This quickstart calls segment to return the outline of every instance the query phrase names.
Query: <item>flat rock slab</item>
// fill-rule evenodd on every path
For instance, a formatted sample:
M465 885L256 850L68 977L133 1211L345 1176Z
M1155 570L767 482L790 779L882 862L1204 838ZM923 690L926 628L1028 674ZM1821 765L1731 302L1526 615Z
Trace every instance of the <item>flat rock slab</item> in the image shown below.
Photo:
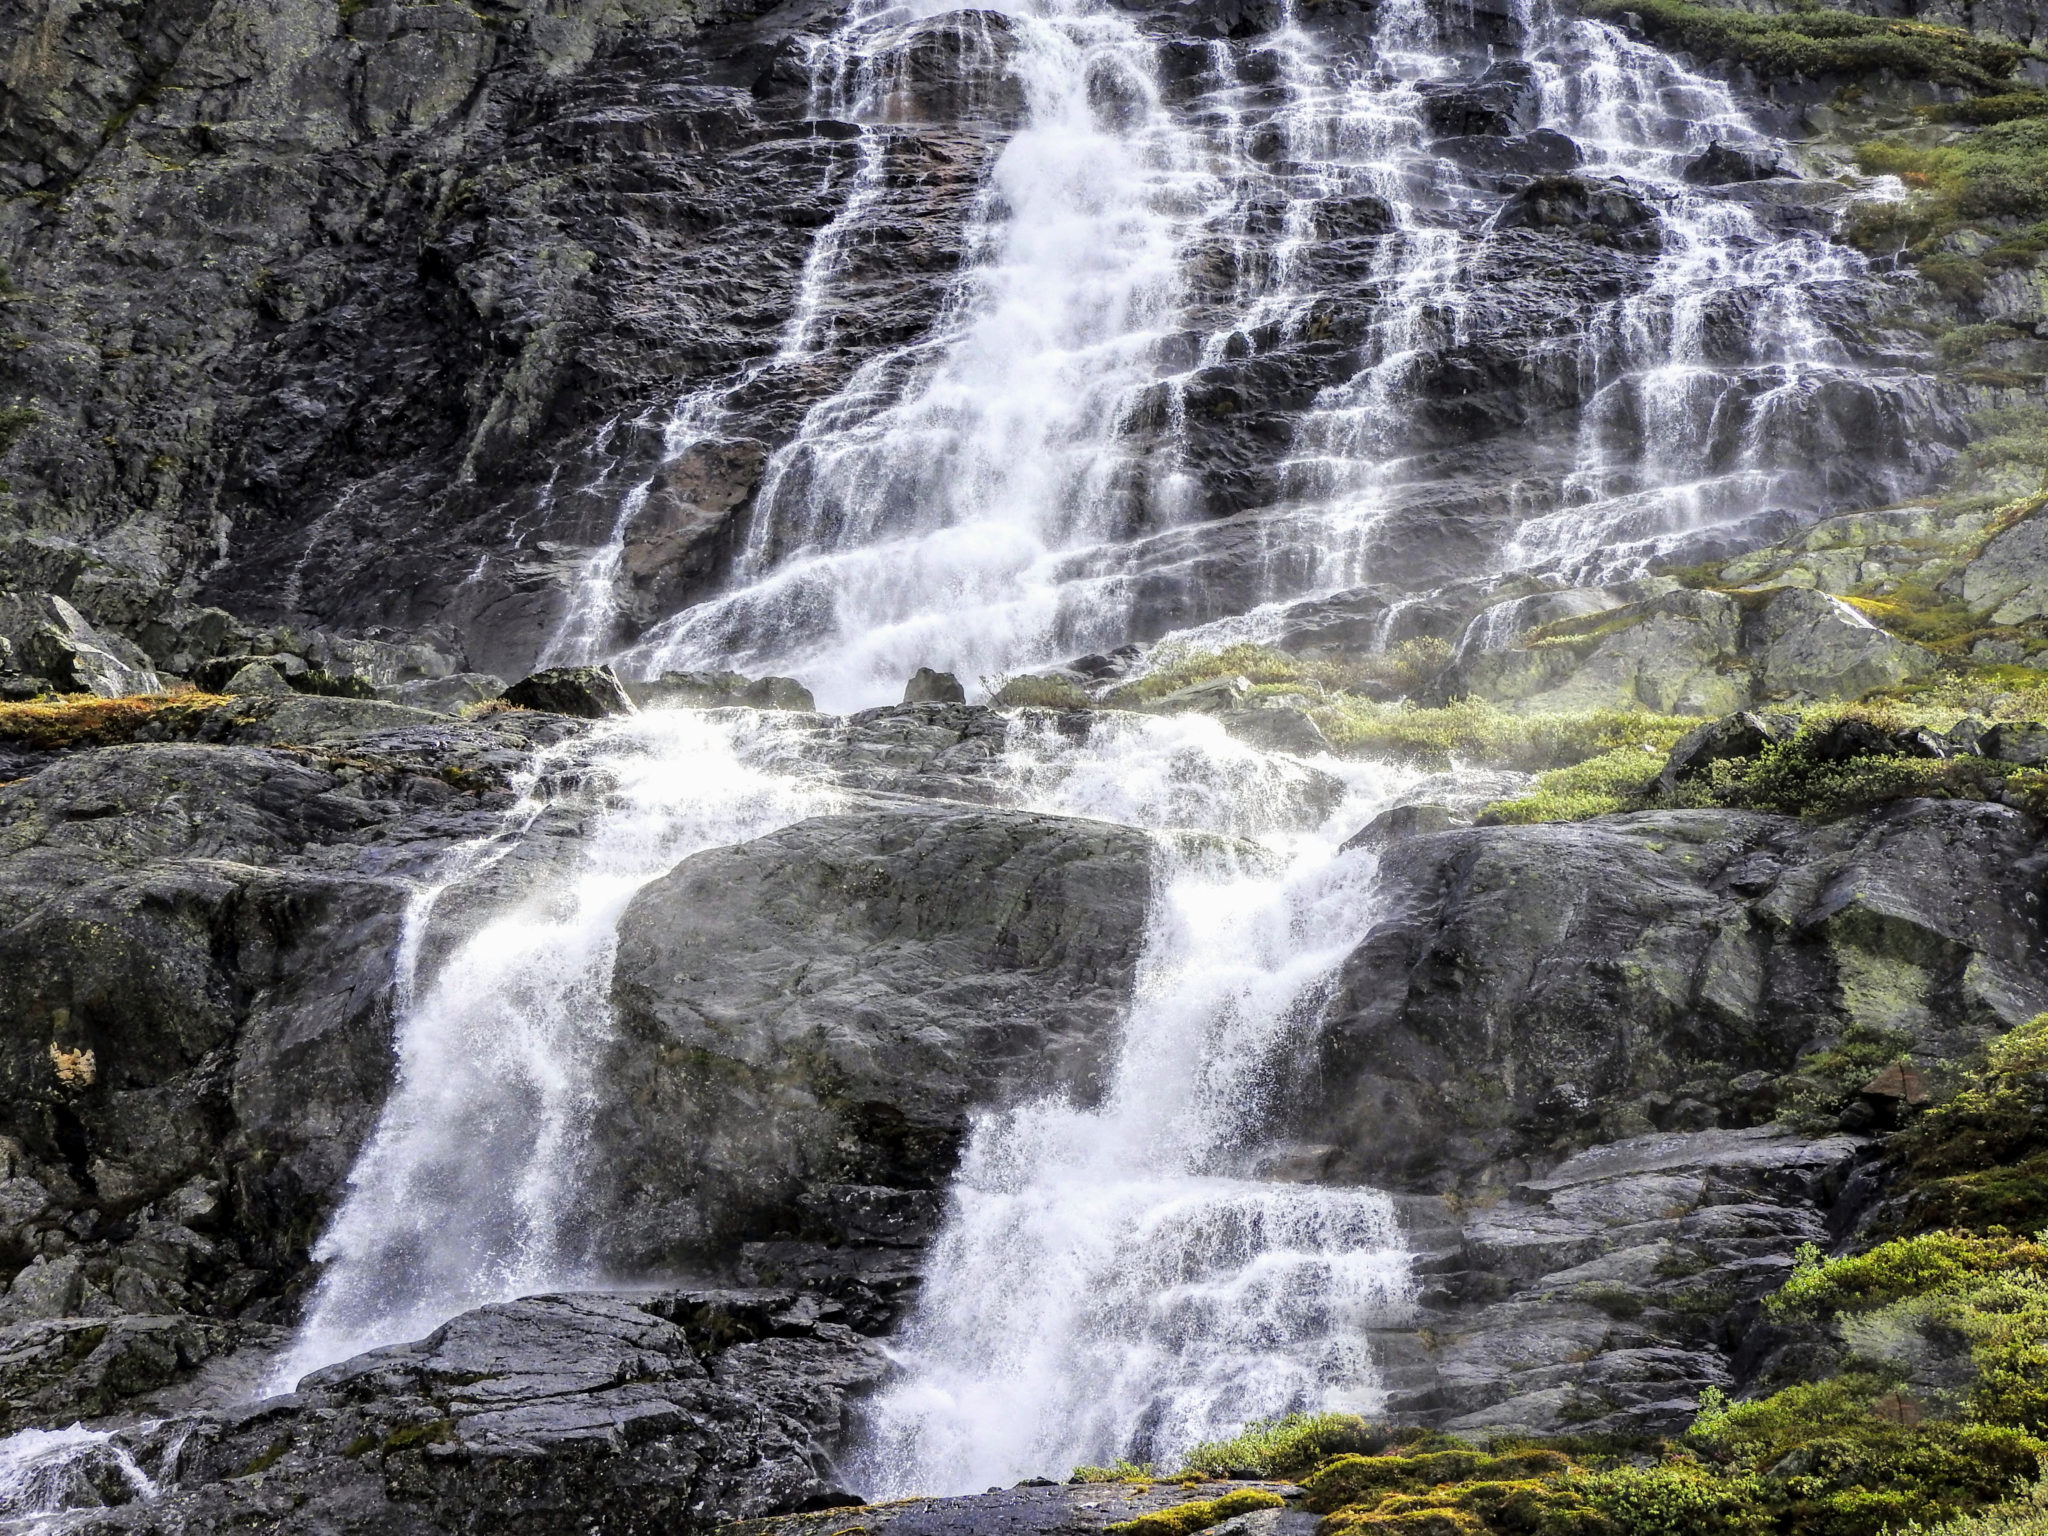
M739 1522L722 1527L717 1536L875 1536L885 1529L893 1536L1036 1536L1093 1531L1152 1512L1252 1488L1267 1488L1286 1497L1300 1497L1302 1489L1286 1483L1234 1481L1187 1484L1164 1483L1026 1484L976 1495L912 1499ZM1309 1536L1319 1521L1316 1515L1293 1507L1258 1511L1213 1528L1240 1536Z

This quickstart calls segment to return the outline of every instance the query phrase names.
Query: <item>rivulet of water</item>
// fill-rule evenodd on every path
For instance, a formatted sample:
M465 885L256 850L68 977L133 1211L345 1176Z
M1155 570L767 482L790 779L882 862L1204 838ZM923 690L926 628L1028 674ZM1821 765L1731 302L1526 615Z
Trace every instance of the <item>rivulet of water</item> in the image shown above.
M869 1407L856 1475L871 1496L959 1492L1127 1457L1169 1464L1198 1442L1286 1411L1375 1407L1379 1385L1366 1330L1401 1318L1409 1296L1407 1261L1391 1202L1377 1191L1264 1182L1255 1175L1289 1047L1313 1033L1335 969L1373 921L1373 859L1335 845L1401 776L1353 770L1347 786L1311 766L1235 744L1207 718L1129 719L1101 724L1083 745L1019 731L1011 765L1029 800L1045 809L1109 817L1156 831L1162 874L1122 1046L1101 1104L1084 1108L1053 1097L986 1114L975 1124L914 1315L896 1342L903 1373Z
M756 836L829 806L830 791L759 765L772 754L781 729L775 716L674 711L636 715L539 754L501 832L452 852L438 881L419 892L408 914L398 969L397 1080L315 1257L325 1265L301 1332L277 1374L282 1387L310 1370L374 1346L417 1338L467 1308L572 1283L581 1276L563 1228L587 1175L582 1139L598 1084L592 1074L610 1023L609 986L619 921L635 892L692 853ZM498 868L565 797L586 819L580 846L566 869L552 869L494 913L487 913L424 975L422 957L438 908Z

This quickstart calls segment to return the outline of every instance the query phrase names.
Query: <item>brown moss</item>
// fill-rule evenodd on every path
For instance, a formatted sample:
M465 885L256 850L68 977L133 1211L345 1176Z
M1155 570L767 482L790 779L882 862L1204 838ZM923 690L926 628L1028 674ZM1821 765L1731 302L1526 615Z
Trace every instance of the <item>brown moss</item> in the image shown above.
M0 704L0 740L34 750L64 750L123 744L140 739L145 729L152 735L181 734L215 711L244 702L226 696L202 693L183 693L107 698L85 695Z

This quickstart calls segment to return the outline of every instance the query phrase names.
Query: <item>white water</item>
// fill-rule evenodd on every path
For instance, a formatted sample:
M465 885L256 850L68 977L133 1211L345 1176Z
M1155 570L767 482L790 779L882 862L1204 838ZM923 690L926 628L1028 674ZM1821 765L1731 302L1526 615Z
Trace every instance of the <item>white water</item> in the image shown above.
M1087 1108L1050 1097L982 1117L975 1125L917 1309L897 1345L904 1374L870 1406L855 1478L870 1497L966 1491L1130 1456L1170 1464L1189 1447L1260 1417L1332 1407L1373 1409L1379 1389L1365 1330L1400 1320L1408 1297L1407 1265L1390 1200L1375 1191L1272 1184L1252 1177L1290 1049L1311 1035L1336 968L1372 922L1372 858L1334 845L1395 788L1400 775L1355 770L1341 806L1306 807L1303 768L1234 743L1208 718L1105 720L1078 749L1047 732L1014 749L1016 773L1041 809L1104 817L1160 831L1162 876L1117 1063L1101 1104Z
M105 1507L155 1497L159 1489L112 1434L75 1426L60 1430L28 1429L0 1439L0 1536L37 1536L63 1528L67 1511Z
M412 902L400 956L397 1082L315 1257L326 1265L301 1332L277 1376L284 1388L304 1372L375 1346L416 1338L470 1307L596 1278L583 1269L565 1230L586 1174L582 1136L599 1083L592 1074L610 1025L608 993L619 922L634 893L692 853L754 837L831 806L830 791L764 767L784 729L774 716L673 711L639 715L600 726L587 737L539 754L501 832L453 853L441 878ZM425 976L421 957L438 907L507 864L563 797L588 817L571 867L543 875L534 891L484 920Z
M1388 0L1365 47L1314 35L1293 20L1245 45L1217 44L1191 104L1163 89L1159 46L1123 12L1098 0L1013 1L973 14L909 5L866 9L824 50L815 93L866 126L861 177L878 164L879 126L906 115L892 69L922 28L978 28L961 78L991 93L1007 70L1022 91L1025 121L997 158L967 242L971 257L932 333L868 363L770 459L730 591L663 621L620 658L635 672L710 665L794 673L834 709L889 702L918 665L991 680L1125 640L1149 570L1186 558L1204 494L1185 460L1188 391L1221 361L1304 340L1362 298L1370 316L1352 374L1295 417L1272 497L1233 519L1232 586L1217 592L1196 573L1167 576L1198 640L1270 634L1281 604L1370 582L1389 516L1440 468L1412 444L1416 391L1467 341L1498 191L1433 150L1423 87L1476 73L1485 61L1444 43L1434 0ZM1531 337L1531 368L1577 374L1588 388L1575 461L1554 485L1538 476L1514 491L1530 513L1491 557L1491 570L1537 569L1584 581L1634 575L1676 538L1782 504L1814 511L1830 494L1810 474L1834 398L1866 398L1881 416L1886 385L1850 362L1817 317L1829 289L1862 273L1861 258L1816 236L1773 234L1744 206L1684 184L1682 166L1714 141L1764 147L1727 89L1608 27L1526 0L1519 15L1541 123L1581 144L1588 174L1628 185L1657 208L1664 244L1646 289L1555 320L1555 333ZM1393 228L1375 242L1362 291L1315 277L1320 220L1367 197L1383 203ZM856 184L836 234L814 247L788 345L810 345L868 193ZM1227 251L1228 285L1189 276Z
M1377 541L1422 470L1409 437L1420 378L1468 335L1494 194L1430 150L1423 87L1459 71L1424 0L1387 0L1368 47L1345 52L1291 22L1255 44L1217 45L1194 111L1161 86L1160 48L1128 15L1096 0L1045 0L962 21L927 5L863 9L812 58L817 101L865 125L845 211L813 248L776 367L825 345L838 266L882 186L883 127L915 111L896 62L926 24L971 27L971 84L1016 77L1025 120L995 163L968 238L969 259L932 334L863 367L769 462L732 591L659 625L623 659L642 673L702 664L797 673L831 707L887 702L920 664L988 678L1121 640L1146 563L1204 515L1182 448L1202 370L1322 324L1312 256L1321 212L1345 199L1380 198L1390 218L1363 279L1372 314L1348 377L1312 402L1270 502L1243 514L1258 578L1229 596L1182 577L1197 634L1266 637L1283 603L1372 580ZM1372 859L1336 848L1398 784L1354 768L1342 806L1318 802L1311 774L1186 719L1103 721L1082 746L1019 723L1008 766L1015 803L1142 826L1157 835L1164 872L1119 1056L1099 1104L1036 1100L976 1124L891 1388L872 1405L860 1468L867 1493L957 1491L1130 1454L1161 1461L1263 1414L1377 1400L1367 1330L1400 1318L1408 1281L1390 1204L1381 1194L1259 1179L1291 1053L1312 1029L1336 968L1373 922ZM398 1086L318 1254L329 1265L287 1374L420 1332L477 1303L588 1279L564 1225L585 1170L581 1141L619 916L635 890L694 850L754 835L827 804L817 787L764 766L775 725L645 716L543 757L503 832L460 853L409 922ZM1494 565L1611 578L1679 534L1741 516L1794 483L1813 392L1853 373L1814 316L1817 292L1855 272L1854 258L1820 240L1772 237L1743 209L1684 187L1677 172L1710 139L1754 139L1725 91L1601 25L1561 17L1536 0L1524 12L1543 121L1581 141L1594 172L1626 179L1659 205L1666 242L1648 289L1571 319L1548 343L1591 391L1570 469L1493 557ZM563 792L599 796L576 868L492 917L431 967L429 933L447 894L499 878ZM624 539L652 479L624 494L609 543L592 554L549 660L592 658L613 629ZM734 384L686 396L661 427L668 462L724 428ZM1197 254L1223 250L1231 277L1206 289L1188 276ZM1739 358L1714 340L1722 309L1741 314ZM1152 418L1167 422L1160 449L1139 446Z

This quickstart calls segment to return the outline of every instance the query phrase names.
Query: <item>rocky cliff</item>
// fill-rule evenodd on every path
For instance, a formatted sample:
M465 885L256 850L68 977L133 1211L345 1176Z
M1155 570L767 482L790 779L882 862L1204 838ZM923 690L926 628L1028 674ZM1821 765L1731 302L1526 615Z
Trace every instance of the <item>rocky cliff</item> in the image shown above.
M2048 1006L2043 376L2038 16L1971 12L1521 4L987 8L38 0L0 19L0 1432L0 1515L94 1531L675 1531L759 1518L1073 1530L1215 1497L1146 1483L1148 1462L1266 1485L1352 1449L1388 1462L1129 1536L1296 1536L1313 1514L1406 1531L1528 1530L1480 1499L1453 1524L1388 1526L1344 1475L1446 1487L1389 1450L1551 1437L1515 1480L1576 1479L1566 1454L1690 1466L1727 1402L1836 1391L1908 1437L2045 1428L1965 1399L1951 1323L1911 1322L1911 1350L1784 1297L1938 1208L1994 1246L2025 1198L1927 1184L1986 1176L1941 1126L1982 1114L2019 1167L2039 1129L2010 1053ZM1746 1475L1822 1503L1777 1528L1860 1536L1899 1511L1842 1492L1907 1485L1777 1441ZM860 1497L1071 1470L1093 1456L1140 1480L854 1514ZM1225 1432L1331 1402L1376 1422L1285 1466ZM1981 1477L1939 1495L1944 1515L1996 1497Z

